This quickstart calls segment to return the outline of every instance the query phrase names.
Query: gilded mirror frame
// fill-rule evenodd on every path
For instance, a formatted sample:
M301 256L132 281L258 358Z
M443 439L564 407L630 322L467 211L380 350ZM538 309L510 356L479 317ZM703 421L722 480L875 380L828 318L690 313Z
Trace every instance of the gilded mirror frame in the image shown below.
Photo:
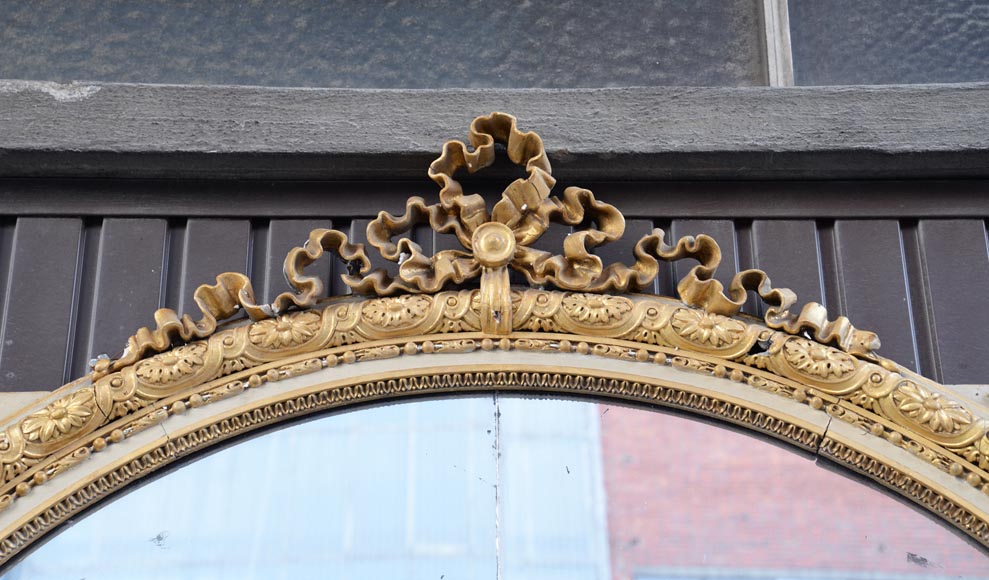
M797 297L757 269L740 272L726 288L713 277L722 254L710 236L684 237L669 245L661 229L637 241L633 264L603 264L592 249L622 237L625 220L619 211L580 187L567 187L560 198L550 194L555 182L540 137L518 129L512 116L494 112L470 124L470 147L459 141L448 142L428 173L441 187L438 204L411 197L401 217L382 212L368 227L368 240L384 260L397 263L397 274L374 268L364 247L336 230L316 230L285 258L285 275L292 288L269 304L257 304L247 276L229 272L196 290L199 320L164 308L155 313L156 328L139 328L120 357L95 359L91 373L1 420L0 434L0 566L82 510L175 461L252 430L313 413L410 396L499 391L575 395L662 407L719 419L781 440L867 477L919 505L989 549L989 410L877 354L879 338L811 302L796 311ZM465 194L454 176L459 170L476 171L492 164L497 143L503 144L511 161L526 168L527 177L511 182L490 212L480 196ZM330 253L352 266L344 280L354 295L324 299L322 280L305 274L305 267ZM686 259L699 262L678 283L679 298L642 294L658 276L660 263ZM403 235L419 224L456 237L464 249L429 255ZM558 255L531 246L553 223L575 227ZM767 305L763 320L739 313L750 291ZM522 274L528 286L510 286L509 270Z

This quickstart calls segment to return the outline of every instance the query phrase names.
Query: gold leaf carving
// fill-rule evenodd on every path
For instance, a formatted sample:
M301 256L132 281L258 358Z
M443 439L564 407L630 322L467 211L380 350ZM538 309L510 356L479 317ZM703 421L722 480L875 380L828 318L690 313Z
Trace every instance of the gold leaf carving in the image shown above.
M654 283L661 263L693 258L699 262L676 285L682 301L712 314L737 315L750 290L768 304L764 323L792 335L805 334L821 344L831 344L858 356L870 357L880 343L874 333L856 329L844 316L831 321L822 305L810 302L795 314L796 294L785 288L773 288L767 275L759 270L742 271L732 278L727 291L714 276L722 258L719 246L709 235L686 236L667 246L664 232L658 229L639 240L634 249L634 264L604 264L592 249L622 238L625 226L624 217L615 207L597 200L589 190L569 186L560 197L550 196L555 181L541 138L533 132L520 132L512 115L494 113L474 119L470 127L471 149L459 140L445 143L441 156L430 165L428 175L440 186L439 203L429 205L420 197L409 198L402 217L383 212L367 226L367 239L383 258L399 264L397 279L380 268L373 271L362 244L352 244L342 232L327 229L313 230L305 246L293 249L286 258L284 272L294 291L281 294L269 305L256 305L249 279L238 273L221 274L214 285L200 286L194 297L203 317L197 322L164 308L155 313L156 329L141 328L128 342L126 353L118 360L98 359L94 368L94 379L138 361L149 353L167 350L175 340L189 341L210 336L220 322L243 310L255 321L262 321L292 308L310 309L323 294L323 280L305 274L303 269L328 252L342 258L352 270L342 280L357 293L384 296L399 293L428 294L481 277L480 327L483 331L502 335L511 331L514 305L508 298L508 268L521 272L530 283L586 293L641 291ZM525 167L528 177L510 182L490 212L479 194L466 195L454 175L461 168L473 173L494 162L495 143L504 143L510 160ZM464 250L445 250L428 257L419 245L401 236L419 225L428 225L437 233L454 235ZM531 247L553 223L569 226L592 225L569 234L559 255ZM259 330L256 339L270 343L303 339L304 330L291 331L282 318L273 325L283 327L280 335ZM375 324L389 326L398 322L383 311ZM600 316L587 309L578 316Z
M692 309L680 308L673 313L671 320L671 326L677 335L691 342L716 349L734 345L745 337L746 326L738 321L722 316Z
M591 351L594 355L612 358L630 360L636 360L636 353L626 348L620 346L604 344L596 344Z
M144 430L165 420L168 416L167 410L162 409L157 409L143 416L130 423L124 433L129 436L133 434Z
M31 442L46 443L77 431L91 419L96 411L95 396L91 388L82 389L54 402L43 409L30 415L22 422L21 427L26 439Z
M137 364L135 372L138 376L148 383L158 385L171 383L194 374L204 365L207 348L206 343L199 342L178 347L167 353L158 355Z
M235 315L243 306L256 319L266 317L261 308L256 306L250 280L241 273L228 272L217 276L215 285L201 285L194 293L194 300L202 315L199 321L195 321L187 314L180 317L173 309L159 309L154 314L156 329L142 328L128 340L127 348L118 360L98 359L94 366L93 378L98 378L112 371L131 365L150 353L168 350L176 340L188 341L208 337L214 333L219 322Z
M321 318L318 313L309 311L286 315L271 319L263 320L250 327L249 336L251 343L262 348L280 348L301 345L314 337L320 328Z
M243 381L234 381L222 385L203 394L203 398L212 403L234 396L243 392L245 388Z
M438 343L438 351L444 353L462 353L473 352L477 347L476 341L472 340L446 340Z
M422 338L441 333L477 331L485 299L476 289L426 295L414 294L359 300L347 299L328 303L324 309L291 313L226 330L206 341L179 346L99 380L96 386L110 415L92 415L92 423L65 435L66 446L107 422L128 417L185 388L276 360L288 353L299 354L333 347L344 348L335 354L281 366L256 376L246 376L188 400L191 406L239 394L242 390L342 363L353 363L420 353L469 352L480 347L579 353L631 361L653 360L731 380L822 408L825 394L836 395L868 411L895 421L894 412L913 422L924 421L926 415L909 416L912 406L888 411L878 403L894 390L890 378L900 376L885 368L806 338L790 336L740 319L719 315L663 298L575 293L527 289L509 291L514 333L526 330L571 333L570 339L525 337L479 341L475 339ZM22 449L10 446L21 429L5 432L0 451L6 482L30 467ZM950 406L932 418L940 436L961 425L972 413ZM970 446L986 429L973 421L970 430L942 445ZM44 427L40 415L27 423L26 433L40 442L43 433L63 433L57 427ZM664 354L610 342L611 338L673 350ZM132 428L165 418L158 413L134 424ZM772 346L764 352L749 352L755 341ZM975 447L972 462L985 463L981 447ZM719 360L703 360L688 355L693 350ZM362 343L383 340L396 342L366 347ZM786 380L799 380L803 387L787 386ZM258 348L245 355L245 344ZM767 378L773 374L783 378L783 382ZM134 382L146 385L135 390Z
M397 328L411 325L423 319L429 311L433 300L428 297L416 295L404 295L398 297L381 299L367 302L362 306L362 314L369 323L380 328Z
M582 293L584 294L568 294L563 298L562 305L565 312L573 319L586 324L610 324L623 319L625 315L632 310L632 302L624 297Z
M514 346L516 349L528 351L553 351L558 350L557 343L548 340L528 339L519 339L514 342Z
M392 345L388 346L378 347L356 350L356 360L361 362L368 361L385 359L398 357L401 353L401 349L397 346Z
M50 478L76 465L89 458L90 452L89 447L81 447L72 453L52 464L46 471L47 477Z
M801 373L829 381L844 379L853 373L858 367L854 358L847 354L837 350L806 339L794 337L787 340L783 345L782 349L783 357L790 366Z
M902 381L897 385L892 395L899 411L935 434L945 434L950 435L960 432L973 423L973 415L959 403L940 394L929 390L913 381Z

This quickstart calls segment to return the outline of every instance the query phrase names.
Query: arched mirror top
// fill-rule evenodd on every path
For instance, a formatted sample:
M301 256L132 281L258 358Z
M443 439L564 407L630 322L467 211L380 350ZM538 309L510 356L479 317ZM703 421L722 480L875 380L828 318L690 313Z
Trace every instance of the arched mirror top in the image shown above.
M272 429L201 454L79 519L24 557L3 580L77 578L175 578L239 579L244 578L462 578L467 579L564 578L607 579L744 577L749 578L983 578L989 565L979 547L937 520L813 456L721 424L625 403L498 392L439 398L417 398L355 408Z
M519 130L512 116L494 112L471 123L470 145L449 141L428 173L441 187L438 204L411 197L401 217L382 212L366 229L369 243L392 268L374 268L365 247L336 230L316 230L285 258L285 277L294 290L258 305L247 276L229 272L196 290L199 319L164 309L155 312L156 327L137 330L121 357L95 359L92 373L6 419L0 432L0 557L4 562L81 509L179 458L255 428L310 413L407 395L500 390L580 394L661 406L721 419L775 437L859 472L928 509L984 546L989 546L989 412L878 354L879 338L842 317L831 320L822 306L812 302L796 311L797 297L757 269L739 272L726 287L713 277L722 255L713 239L702 234L668 243L661 229L639 239L630 263L604 264L593 249L624 234L623 214L588 190L569 186L559 197L550 194L556 182L539 136ZM493 163L497 143L503 144L510 160L526 168L526 177L510 183L492 209L478 195L465 194L455 175L460 170L477 171ZM325 298L323 281L304 269L328 254L352 266L344 279L353 295ZM661 263L689 259L699 262L677 283L679 298L642 294L659 275ZM427 254L404 234L419 224L455 238L462 248ZM552 223L575 227L558 254L532 246ZM750 291L766 304L763 320L739 314ZM528 285L511 286L510 271L522 277Z

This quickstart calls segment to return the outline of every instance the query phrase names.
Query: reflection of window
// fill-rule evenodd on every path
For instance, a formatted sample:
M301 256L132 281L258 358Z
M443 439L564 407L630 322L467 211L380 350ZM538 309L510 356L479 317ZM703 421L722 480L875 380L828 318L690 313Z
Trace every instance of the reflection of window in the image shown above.
M501 511L504 549L502 563L503 578L562 579L608 579L609 562L598 409L596 405L556 400L536 400L500 397L502 460L500 464L500 476L504 489Z
M77 576L130 578L139 569L143 578L323 578L332 569L333 577L357 579L448 578L491 579L496 569L496 542L503 546L501 567L516 578L607 578L608 562L597 418L592 405L556 400L499 400L487 397L398 404L340 414L274 432L219 452L179 470L110 505L53 540L6 576L3 580L43 580ZM502 435L500 466L496 465L498 432ZM496 483L500 480L501 507L496 511ZM160 576L145 571L150 563ZM119 536L122 529L134 530L126 537ZM499 429L496 415L505 420Z

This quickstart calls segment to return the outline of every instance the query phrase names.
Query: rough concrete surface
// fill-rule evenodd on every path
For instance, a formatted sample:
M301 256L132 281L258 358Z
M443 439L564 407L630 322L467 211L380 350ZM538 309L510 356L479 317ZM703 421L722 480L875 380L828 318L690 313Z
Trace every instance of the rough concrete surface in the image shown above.
M106 84L58 84L0 80L0 176L226 177L315 178L418 176L446 139L464 138L471 118L499 109L517 115L521 127L542 134L555 164L577 166L584 174L604 178L740 178L984 176L989 170L989 84L870 87L772 88L669 88L532 90L365 90Z

